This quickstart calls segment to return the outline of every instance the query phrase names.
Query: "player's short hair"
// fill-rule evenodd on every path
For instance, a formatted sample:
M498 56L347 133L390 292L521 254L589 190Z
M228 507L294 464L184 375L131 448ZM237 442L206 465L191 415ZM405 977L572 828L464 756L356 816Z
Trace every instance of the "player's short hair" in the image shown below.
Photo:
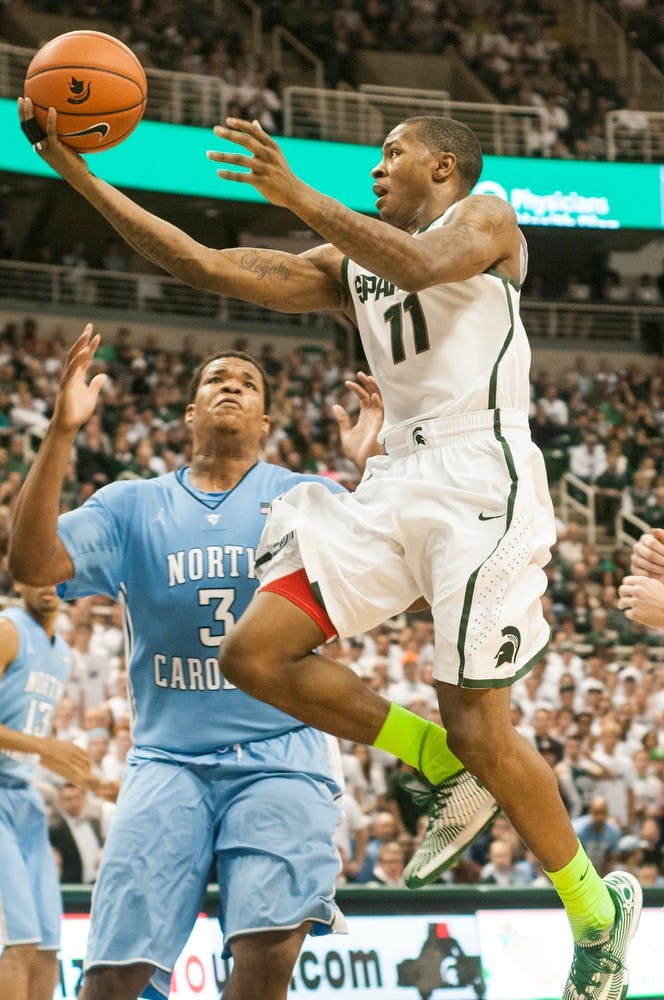
M483 160L480 142L472 130L460 122L449 117L428 115L407 118L402 123L416 126L420 137L426 146L433 152L452 152L456 157L458 171L469 192L475 186L482 172Z
M226 350L207 357L198 365L192 374L188 388L186 404L188 405L194 402L204 371L213 361L224 358L236 358L250 363L257 369L261 376L263 388L264 413L269 415L271 404L271 389L266 371L258 360L245 352L233 350Z

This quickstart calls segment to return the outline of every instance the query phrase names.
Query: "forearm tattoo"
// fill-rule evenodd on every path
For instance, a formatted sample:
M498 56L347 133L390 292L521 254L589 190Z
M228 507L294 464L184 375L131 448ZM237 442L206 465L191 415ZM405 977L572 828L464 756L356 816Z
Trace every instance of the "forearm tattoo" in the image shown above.
M239 259L239 269L255 274L259 281L263 281L266 277L277 278L287 281L293 275L293 269L286 264L284 260L277 255L268 257L254 250L250 250Z

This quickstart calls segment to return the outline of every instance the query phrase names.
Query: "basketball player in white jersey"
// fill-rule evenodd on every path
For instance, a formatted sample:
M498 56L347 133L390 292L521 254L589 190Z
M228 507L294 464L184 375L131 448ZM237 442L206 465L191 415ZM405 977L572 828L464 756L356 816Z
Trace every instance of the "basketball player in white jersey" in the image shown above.
M54 109L48 111L48 134L43 133L32 115L31 100L18 99L21 128L42 158L109 220L128 243L148 259L193 285L221 288L223 274L232 273L234 279L223 287L237 296L281 310L299 312L326 307L343 309L354 320L355 312L341 282L341 257L332 246L299 256L251 249L217 251L199 244L177 228L147 212L116 189L93 175L84 160L57 140L57 115ZM380 697L371 695L372 710L364 709L357 730L360 741L369 742L418 769L430 786L432 830L426 849L415 858L406 872L406 882L412 889L432 880L455 861L477 834L491 823L499 808L492 794L477 781L448 747L446 733L440 726ZM346 683L351 685L351 696L366 700L367 689L353 672L345 671ZM330 720L328 729L344 736ZM301 581L306 591L310 589L306 577ZM317 608L310 604L309 611L316 617Z
M512 208L497 197L469 195L483 168L480 146L472 132L450 118L409 118L390 131L372 174L380 220L364 217L310 187L292 173L277 143L257 123L231 118L214 133L239 147L239 152L209 151L223 179L254 186L271 203L288 208L328 242L299 256L261 250L207 248L145 212L93 176L56 141L56 113L51 109L42 155L113 224L130 245L188 283L285 311L342 310L355 321L384 400L383 455L369 460L362 483L351 497L328 500L317 487L298 486L274 504L261 544L262 585L240 622L219 650L223 673L239 687L312 725L348 739L383 746L404 723L397 709L355 683L349 671L313 652L327 637L354 635L407 608L421 594L431 606L436 628L435 674L440 707L451 751L487 787L551 877L570 919L576 946L563 1000L622 1000L627 990L626 952L641 913L641 890L633 876L621 871L600 879L575 836L549 766L510 724L510 684L529 669L545 648L549 633L540 604L554 528L541 454L531 442L527 422L529 350L519 315L519 290L526 273L525 245ZM413 880L425 881L440 868L436 855L439 838L447 836L434 811ZM420 734L412 733L418 749L427 745Z

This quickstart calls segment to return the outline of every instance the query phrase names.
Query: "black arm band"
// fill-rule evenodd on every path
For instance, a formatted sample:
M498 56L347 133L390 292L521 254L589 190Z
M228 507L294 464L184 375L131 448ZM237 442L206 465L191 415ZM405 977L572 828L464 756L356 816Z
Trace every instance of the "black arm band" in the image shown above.
M20 128L33 146L47 137L47 133L43 130L34 117L21 123Z

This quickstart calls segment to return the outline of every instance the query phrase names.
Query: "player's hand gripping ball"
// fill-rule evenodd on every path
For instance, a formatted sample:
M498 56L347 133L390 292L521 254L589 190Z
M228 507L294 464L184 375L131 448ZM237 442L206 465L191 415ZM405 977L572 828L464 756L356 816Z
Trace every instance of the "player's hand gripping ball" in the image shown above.
M121 41L105 33L89 30L67 32L46 43L35 55L28 68L24 89L25 96L32 99L35 122L45 133L48 108L53 106L57 112L57 130L60 141L77 151L88 153L107 149L123 141L141 120L147 102L147 81L142 65L132 51ZM35 130L35 139L30 136L35 143L40 138Z

